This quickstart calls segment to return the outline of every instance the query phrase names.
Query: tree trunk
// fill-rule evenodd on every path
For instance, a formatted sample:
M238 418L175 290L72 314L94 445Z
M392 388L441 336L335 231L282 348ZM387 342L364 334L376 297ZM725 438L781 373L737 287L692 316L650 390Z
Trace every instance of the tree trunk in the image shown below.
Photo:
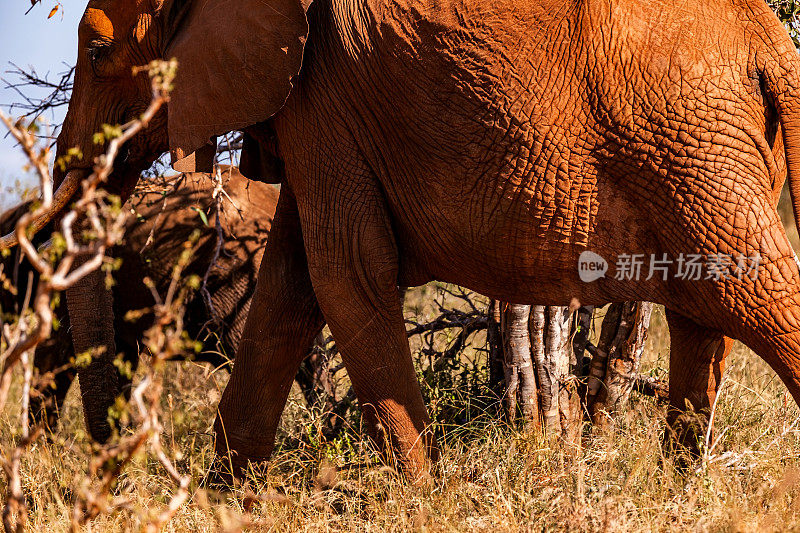
M550 429L553 425L553 411L557 412L557 395L554 391L555 381L548 361L545 330L547 315L545 306L533 306L527 326L531 343L532 358L534 362L538 385L540 416L544 427Z
M87 352L93 354L89 364L78 364L78 375L86 425L90 435L95 441L103 443L111 437L111 426L108 421L108 409L113 406L121 392L120 382L117 368L113 364L116 354L114 335L114 319L112 291L107 287L104 272L97 270L89 274L67 290L66 295L75 356L79 358ZM76 268L85 262L85 258L79 258L75 263Z
M591 356L596 355L596 348L589 340L591 332L594 310L594 306L582 306L576 311L571 319L571 325L570 336L572 340L573 354L577 367L575 373L579 376L588 376L591 363Z
M570 341L570 314L567 307L526 306L500 303L503 307L502 333L504 337L506 396L507 413L511 419L520 411L524 420L540 422L549 434L563 436L572 442L579 440L581 420L580 402L573 371L578 367L572 355L572 347Z
M526 306L501 303L491 305L490 313L501 307L502 348L493 346L494 334L490 328L490 369L493 353L501 351L504 358L505 402L507 413L512 421L519 411L526 421L540 419L545 430L551 434L560 435L568 442L579 445L583 418L582 399L597 424L621 412L627 403L638 373L652 307L651 303L630 302L610 305L603 321L600 341L596 348L588 340L593 309L587 307L572 315L567 307ZM583 377L587 377L586 386L579 386ZM585 357L584 352L591 354L592 358Z
M560 414L562 409L560 405L561 396L560 392L562 381L569 372L569 356L566 352L566 340L568 336L564 334L564 308L551 306L547 308L547 319L545 343L545 367L549 376L550 386L548 393L552 400L549 410L545 411L544 418L546 428L551 431L556 430L560 433L561 425Z
M571 323L574 318L568 307L552 307L548 308L548 324L549 340L552 345L548 355L553 362L557 382L558 406L558 421L562 437L568 442L576 445L580 443L581 416L580 399L578 392L578 380L575 372L579 370L570 340Z
M612 347L620 322L622 311L622 304L611 304L607 310L601 326L601 333L596 352L591 361L587 382L586 403L587 407L591 410L604 384L604 380L606 373L609 351Z
M594 422L600 424L619 415L627 404L641 364L641 358L647 336L653 304L648 302L627 302L620 305L618 327L612 344L607 351L608 356L603 386L599 392L592 410Z
M503 338L501 328L501 313L500 309L501 303L496 300L490 300L488 311L487 331L488 359L489 382L488 385L493 394L498 398L502 398L505 392L505 380Z
M504 341L504 364L506 387L506 410L510 421L515 420L518 408L525 423L539 423L539 410L534 369L531 354L531 345L528 329L528 323L531 310L530 306L514 304L504 304L501 323Z

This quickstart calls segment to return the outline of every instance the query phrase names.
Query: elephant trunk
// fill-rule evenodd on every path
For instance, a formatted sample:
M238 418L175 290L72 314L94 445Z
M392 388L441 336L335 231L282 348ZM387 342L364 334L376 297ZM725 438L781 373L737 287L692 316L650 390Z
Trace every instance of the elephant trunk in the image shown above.
M87 172L79 170L75 170L68 173L61 182L58 188L53 195L51 207L45 212L30 222L28 226L28 234L29 238L49 224L55 217L62 213L80 188L80 184ZM0 250L14 247L20 243L14 231L0 238Z
M111 426L108 419L108 411L114 404L121 391L119 374L114 364L115 353L113 299L112 290L106 286L105 276L101 270L95 270L66 291L66 296L71 325L73 346L76 358L90 351L93 356L89 364L79 363L78 374L86 426L91 437L98 442L105 442L111 437ZM85 258L75 263L84 262Z

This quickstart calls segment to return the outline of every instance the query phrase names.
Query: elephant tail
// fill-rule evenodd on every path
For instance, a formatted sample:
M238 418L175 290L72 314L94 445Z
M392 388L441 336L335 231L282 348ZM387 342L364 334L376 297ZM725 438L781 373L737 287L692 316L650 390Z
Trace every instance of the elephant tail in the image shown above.
M800 233L800 55L782 24L770 13L774 21L777 35L764 39L767 50L765 54L757 54L762 83L767 96L777 112L783 137L788 177L788 181L795 223Z

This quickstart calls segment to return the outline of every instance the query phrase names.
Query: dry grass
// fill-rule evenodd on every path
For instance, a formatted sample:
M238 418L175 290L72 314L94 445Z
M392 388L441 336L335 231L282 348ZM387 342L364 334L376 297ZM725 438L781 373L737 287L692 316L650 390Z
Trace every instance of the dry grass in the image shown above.
M664 412L649 399L635 397L628 415L617 427L599 434L588 433L582 450L567 450L538 434L514 430L486 414L465 407L467 399L456 390L437 390L431 399L472 413L467 424L445 428L440 479L427 487L408 487L360 439L358 426L336 442L319 442L314 430L319 418L306 410L298 394L294 394L283 420L280 449L270 465L248 489L225 495L197 493L166 528L175 531L235 530L250 523L250 530L433 530L440 531L573 529L577 530L684 529L711 530L800 529L800 433L797 408L771 369L741 345L731 355L731 368L719 406L717 427L722 437L707 464L695 473L678 474L660 449ZM87 470L87 446L77 396L73 391L67 403L62 430L49 442L38 443L22 465L23 479L30 501L32 530L66 530L76 482ZM191 473L198 482L211 459L210 424L226 375L209 375L206 367L192 363L178 363L168 366L164 441L182 471ZM131 508L146 509L167 500L174 486L156 460L142 456L122 476L114 495L129 497ZM657 312L647 349L646 369L663 373L669 352L662 311ZM102 531L137 529L136 513L123 511L94 521L93 528ZM0 418L0 430L6 442L17 429L13 411Z

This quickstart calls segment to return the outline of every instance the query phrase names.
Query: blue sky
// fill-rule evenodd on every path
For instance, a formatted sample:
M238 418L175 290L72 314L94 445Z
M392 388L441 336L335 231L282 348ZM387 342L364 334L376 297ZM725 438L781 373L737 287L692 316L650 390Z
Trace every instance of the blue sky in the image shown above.
M49 72L53 78L65 69L64 63L73 64L77 53L77 26L86 4L73 0L63 0L62 10L48 21L47 15L56 2L52 0L44 0L25 15L30 6L29 0L3 0L3 5L0 9L0 100L4 112L8 112L7 105L20 101L20 97L13 91L5 88L5 80L14 81L7 73L10 61L24 68L31 66L41 75ZM6 136L5 128L0 125L0 211L14 204L17 196L7 191L18 179L27 184L32 183L30 177L23 174L24 158L13 140ZM60 122L66 109L62 108L56 117L45 117L49 120Z

